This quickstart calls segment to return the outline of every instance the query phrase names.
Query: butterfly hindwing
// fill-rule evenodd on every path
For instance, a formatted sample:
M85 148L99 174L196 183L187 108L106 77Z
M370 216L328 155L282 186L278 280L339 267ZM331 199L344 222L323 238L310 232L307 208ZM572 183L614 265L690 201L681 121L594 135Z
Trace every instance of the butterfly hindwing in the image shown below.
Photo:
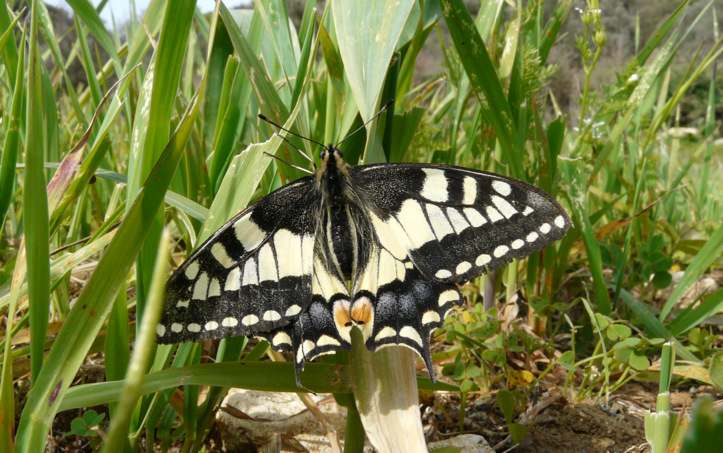
M249 334L278 328L292 323L311 304L312 290L312 264L319 205L318 195L313 178L304 178L270 194L229 221L192 254L169 280L161 321L157 327L158 343L170 343Z
M354 301L351 312L353 317L359 324L367 348L372 351L384 346L401 345L411 348L423 358L433 382L434 376L430 348L430 337L433 331L442 326L445 315L456 305L462 304L462 296L456 285L427 279L417 270L409 259L400 260L382 246L376 238L369 260L354 285Z
M404 163L361 166L352 168L352 175L361 199L365 200L371 213L373 227L383 245L402 260L406 254L423 275L428 278L447 283L462 283L543 248L562 237L571 224L568 214L554 199L538 188L517 180L494 174L457 167ZM385 181L381 185L374 181Z
M300 387L299 374L307 360L312 360L320 355L332 352L340 349L349 350L351 345L350 330L352 326L349 317L349 298L348 291L340 278L333 268L322 262L322 254L317 253L314 259L311 296L311 303L305 311L292 324L267 332L259 332L257 336L266 339L275 350L291 352L294 356L296 381Z

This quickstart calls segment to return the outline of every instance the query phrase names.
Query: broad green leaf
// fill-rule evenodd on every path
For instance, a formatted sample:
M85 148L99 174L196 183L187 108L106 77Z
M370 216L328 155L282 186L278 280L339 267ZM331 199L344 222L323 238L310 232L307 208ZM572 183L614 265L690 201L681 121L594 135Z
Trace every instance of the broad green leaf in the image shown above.
M383 84L391 58L413 5L413 0L380 1L376 0L338 0L331 3L339 49L357 106L364 122L368 121L376 112Z
M49 234L48 203L44 170L45 143L44 136L44 116L51 114L43 111L42 78L38 45L39 40L38 33L39 7L38 2L32 2L31 25L29 37L27 103L26 110L27 114L25 151L26 168L23 189L24 217L29 291L28 295L30 308L31 352L31 382L35 384L44 360L44 349L50 303L49 272Z

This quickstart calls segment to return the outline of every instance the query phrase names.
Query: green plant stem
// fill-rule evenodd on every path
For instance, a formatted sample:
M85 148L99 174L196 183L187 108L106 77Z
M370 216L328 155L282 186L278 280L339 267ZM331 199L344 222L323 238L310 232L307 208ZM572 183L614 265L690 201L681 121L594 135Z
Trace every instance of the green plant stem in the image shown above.
M585 65L584 72L585 70L585 80L582 99L581 102L581 107L579 127L580 136L584 136L585 130L592 127L592 120L589 125L585 125L585 117L588 99L590 83L593 70L602 52L602 47L597 47L593 60L590 66ZM586 31L586 39L587 37L587 29Z

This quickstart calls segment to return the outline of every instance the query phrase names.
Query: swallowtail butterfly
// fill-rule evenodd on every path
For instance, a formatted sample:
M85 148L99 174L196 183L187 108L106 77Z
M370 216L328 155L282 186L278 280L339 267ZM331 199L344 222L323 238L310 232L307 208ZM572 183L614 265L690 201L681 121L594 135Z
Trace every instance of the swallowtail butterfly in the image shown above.
M562 237L572 222L563 208L548 194L532 185L504 176L455 166L409 163L385 163L352 167L345 162L341 150L330 144L320 152L320 166L311 174L276 190L232 218L193 253L169 279L162 318L157 327L157 341L163 344L247 335L263 337L276 351L291 351L295 359L297 385L304 361L341 349L350 350L352 326L360 327L367 348L372 351L388 345L404 345L416 351L424 360L432 381L434 376L429 343L431 333L442 325L445 315L463 300L459 285L541 249Z

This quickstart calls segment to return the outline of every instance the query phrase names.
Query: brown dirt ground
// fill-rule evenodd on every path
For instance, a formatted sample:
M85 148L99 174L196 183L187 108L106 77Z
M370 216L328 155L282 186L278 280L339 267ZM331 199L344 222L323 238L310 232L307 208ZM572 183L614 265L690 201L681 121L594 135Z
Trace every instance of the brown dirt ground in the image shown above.
M524 424L528 427L528 432L524 439L513 451L530 453L550 453L584 452L588 453L621 452L648 452L642 418L632 414L622 404L614 403L609 411L591 401L573 403L560 396L547 396L526 411ZM464 432L482 435L496 451L501 453L514 446L508 434L505 419L492 396L470 403L465 412ZM433 409L427 411L424 417L426 433L435 440L459 434L459 421L457 417L459 401L456 395L449 394L446 398L437 400Z

